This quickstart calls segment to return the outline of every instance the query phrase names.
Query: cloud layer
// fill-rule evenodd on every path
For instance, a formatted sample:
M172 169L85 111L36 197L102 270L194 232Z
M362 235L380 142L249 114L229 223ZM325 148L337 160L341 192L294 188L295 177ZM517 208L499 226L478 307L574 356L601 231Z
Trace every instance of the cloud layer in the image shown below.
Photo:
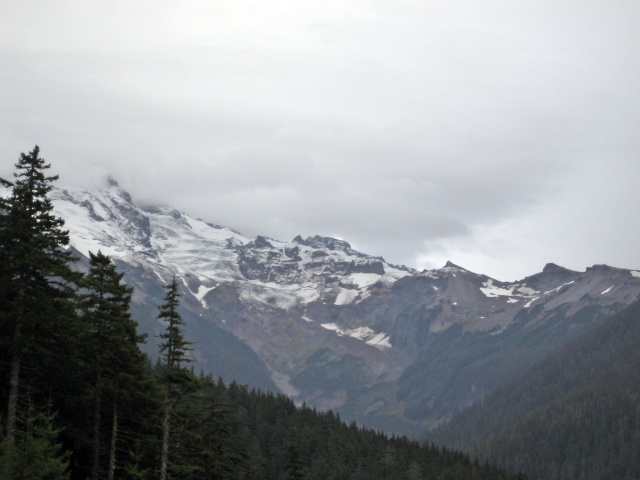
M579 270L598 262L629 268L640 268L638 206L640 202L640 92L636 86L640 73L640 4L634 1L442 1L424 2L379 0L309 4L285 0L265 3L254 1L188 2L4 2L1 7L0 146L3 159L0 175L7 176L19 154L37 143L65 183L93 185L111 174L139 200L168 203L206 219L244 232L287 240L298 234L340 236L364 251L419 268L439 267L447 260L506 281L534 273L551 261Z

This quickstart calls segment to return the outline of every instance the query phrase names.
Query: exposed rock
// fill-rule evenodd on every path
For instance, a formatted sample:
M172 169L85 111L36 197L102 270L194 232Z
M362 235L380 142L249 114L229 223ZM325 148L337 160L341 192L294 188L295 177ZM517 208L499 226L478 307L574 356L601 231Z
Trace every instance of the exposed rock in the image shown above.
M286 256L296 261L300 261L302 259L299 255L300 250L298 246L287 246L289 247L285 247L284 251Z
M151 317L141 321L151 338L156 330L155 305L161 302L164 284L175 274L183 280L183 307L190 320L187 327L196 342L221 329L245 347L249 347L274 374L273 378L296 395L296 400L322 407L339 408L342 416L376 428L385 428L402 433L416 433L474 402L548 354L554 348L569 341L634 300L640 292L640 277L627 270L597 265L584 272L575 272L549 263L542 272L517 282L503 282L471 272L448 261L442 269L417 271L353 250L348 242L330 237L295 237L289 244L261 236L251 239L231 229L200 221L169 207L139 207L115 184L105 191L53 191L54 206L75 206L60 210L78 214L66 218L72 244L83 256L100 248L115 254L129 284L135 287L136 307L153 304ZM205 345L197 345L198 354L217 376L215 355L226 355L223 342L213 352ZM243 354L224 365L243 362L247 351L235 346L228 355Z
M253 242L255 247L258 248L273 248L273 246L265 237L261 236L257 236Z

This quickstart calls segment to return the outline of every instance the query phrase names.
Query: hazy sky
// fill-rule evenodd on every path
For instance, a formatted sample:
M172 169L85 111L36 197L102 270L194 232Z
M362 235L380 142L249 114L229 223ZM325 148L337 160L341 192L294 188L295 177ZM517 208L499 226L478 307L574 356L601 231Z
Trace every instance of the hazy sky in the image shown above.
M260 234L282 240L317 234L344 238L361 251L418 268L441 267L448 259L470 270L502 280L514 280L538 272L550 261L578 271L597 263L640 269L640 2L636 0L486 0L230 1L57 1L1 0L0 13L0 175L9 176L20 153L38 144L63 184L95 186L111 175L138 200L164 203L251 236Z

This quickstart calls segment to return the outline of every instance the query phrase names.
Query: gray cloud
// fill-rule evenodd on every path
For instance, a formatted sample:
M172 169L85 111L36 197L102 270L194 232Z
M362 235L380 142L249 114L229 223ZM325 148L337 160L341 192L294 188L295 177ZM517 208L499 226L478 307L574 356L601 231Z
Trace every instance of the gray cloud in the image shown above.
M448 259L474 270L508 280L536 272L549 260L578 270L597 262L638 269L640 257L634 243L640 232L633 206L638 204L640 100L636 85L640 72L640 5L633 1L527 2L494 1L416 2L410 1L324 2L317 6L284 0L275 2L89 2L5 2L1 7L0 72L0 147L3 158L0 175L8 175L17 156L37 143L65 183L95 185L111 174L140 201L169 203L205 219L244 231L287 240L296 235L339 235L364 250L393 262L422 267L436 267Z

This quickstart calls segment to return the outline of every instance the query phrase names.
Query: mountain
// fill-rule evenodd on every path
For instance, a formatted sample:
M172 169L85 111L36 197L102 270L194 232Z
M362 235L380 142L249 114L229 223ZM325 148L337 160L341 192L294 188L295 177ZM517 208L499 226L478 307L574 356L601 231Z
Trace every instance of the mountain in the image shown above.
M503 386L487 397L484 403L464 411L449 423L431 432L431 439L483 457L514 470L524 471L536 478L555 480L573 480L640 479L640 348L640 301L637 301L577 340L555 352L524 375Z
M200 220L166 206L139 205L112 180L106 188L94 191L79 189L54 190L51 197L57 213L66 220L72 246L81 258L98 249L112 257L135 290L133 312L143 332L149 333L148 351L154 356L159 326L155 318L165 284L176 274L183 285L182 313L188 324L187 336L197 344L193 354L199 369L263 389L280 391L322 409L336 409L346 418L389 431L417 435L456 412L476 402L553 351L632 302L640 292L640 272L598 265L579 273L550 264L542 272L514 283L505 283L449 263L440 269L418 272L354 250L347 241L321 236L301 237L285 242L261 236L249 238L231 229Z

